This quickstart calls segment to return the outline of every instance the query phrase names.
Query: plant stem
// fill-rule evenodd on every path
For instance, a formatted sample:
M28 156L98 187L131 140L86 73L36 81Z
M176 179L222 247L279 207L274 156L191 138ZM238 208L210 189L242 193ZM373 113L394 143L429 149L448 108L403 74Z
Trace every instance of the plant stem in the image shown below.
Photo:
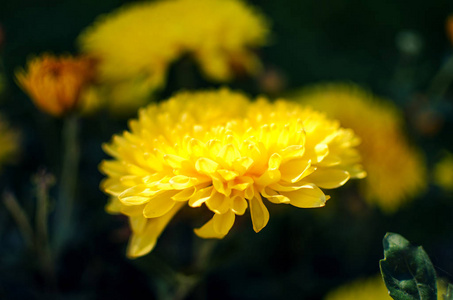
M49 243L48 232L48 226L49 188L54 184L55 180L52 175L43 171L35 177L35 182L37 190L36 196L37 198L37 203L35 220L36 232L35 242L37 255L40 260L40 267L43 273L43 275L51 287L55 286L56 282L54 263Z
M25 212L20 205L15 197L11 192L5 191L3 194L3 202L5 206L15 221L18 226L20 232L26 244L29 249L34 249L33 234L33 230L31 226L28 218Z
M72 234L72 222L74 202L77 180L78 176L79 158L78 123L78 119L76 115L69 115L64 121L62 134L63 136L64 149L62 171L60 179L60 184L55 216L55 227L54 246L56 257L58 256L68 239Z
M179 273L176 279L178 283L172 300L182 300L186 298L200 282L204 277L209 268L210 258L213 251L218 240L200 240L201 244L196 245L193 267L195 274L191 275L187 275Z

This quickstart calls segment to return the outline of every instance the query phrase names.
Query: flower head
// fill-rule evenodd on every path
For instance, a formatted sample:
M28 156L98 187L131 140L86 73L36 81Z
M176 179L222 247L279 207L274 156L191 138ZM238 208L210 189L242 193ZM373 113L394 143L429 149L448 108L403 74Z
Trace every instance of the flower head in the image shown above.
M12 159L16 158L19 152L19 142L20 136L18 132L10 128L7 122L0 116L0 145L2 145L0 148L0 170L6 164L10 163Z
M124 89L139 87L144 96L164 84L169 65L186 54L191 55L200 65L204 73L208 78L218 81L227 81L231 79L238 68L252 73L258 70L260 65L258 59L251 49L264 45L269 31L267 22L262 15L239 0L167 0L163 1L148 1L126 6L108 15L103 16L96 21L93 26L82 33L79 39L82 51L100 59L100 79L111 84L112 92L117 102L134 101Z
M392 104L374 96L354 85L338 84L328 84L305 89L294 97L303 103L325 112L328 116L338 119L342 125L353 129L362 140L359 150L363 157L363 164L368 175L366 179L361 182L363 192L366 199L371 203L377 203L385 212L393 212L415 195L426 187L426 172L424 162L419 151L409 144L403 130L403 120L397 108Z
M365 176L359 163L360 157L355 147L360 142L352 131L340 127L338 122L328 119L322 114L283 100L272 103L263 98L251 103L243 94L224 90L189 93L180 93L163 103L150 105L140 110L138 119L129 123L130 130L114 137L112 143L104 145L105 151L115 159L101 163L101 170L108 176L101 184L102 189L112 197L107 211L128 214L133 232L128 251L130 257L142 256L152 250L159 235L176 212L185 205L195 208L204 204L213 214L212 219L194 232L204 238L222 238L229 232L237 215L243 215L249 207L254 230L258 233L269 221L269 213L264 200L306 208L324 206L328 198L320 188L330 189L342 186L351 178L360 178Z
M85 57L62 56L58 57L48 54L44 54L39 57L35 57L28 61L27 70L20 70L15 74L19 85L30 97L39 109L54 116L61 116L75 110L78 106L84 104L79 101L84 90L93 79L94 75L93 66L93 60Z
M435 165L434 170L434 182L445 190L448 191L453 191L453 153L447 152L441 160Z

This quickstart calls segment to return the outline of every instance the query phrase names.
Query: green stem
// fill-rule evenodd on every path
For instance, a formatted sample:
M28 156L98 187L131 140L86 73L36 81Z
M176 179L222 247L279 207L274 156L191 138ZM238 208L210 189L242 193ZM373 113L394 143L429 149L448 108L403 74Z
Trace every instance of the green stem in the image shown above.
M78 124L78 118L74 115L69 115L64 121L62 134L63 134L64 151L63 160L62 171L60 179L60 186L56 208L55 218L56 225L55 229L54 244L55 253L57 258L68 239L72 234L72 222L74 202L78 175L79 157Z
M193 267L195 274L191 275L187 275L179 273L176 279L178 283L174 294L172 300L181 300L186 299L197 285L202 281L208 270L210 262L210 258L213 251L218 240L199 240L199 242L196 246Z
M10 192L5 191L3 194L3 202L5 206L15 221L24 240L26 244L29 249L34 249L33 234L33 230L31 226L28 218L26 214L13 194Z
M42 172L35 177L35 181L37 190L37 203L35 220L36 232L36 239L35 239L37 255L40 261L42 271L45 278L51 287L55 286L56 277L53 259L49 243L48 232L49 192L50 187L53 185L55 180L53 176L44 172Z

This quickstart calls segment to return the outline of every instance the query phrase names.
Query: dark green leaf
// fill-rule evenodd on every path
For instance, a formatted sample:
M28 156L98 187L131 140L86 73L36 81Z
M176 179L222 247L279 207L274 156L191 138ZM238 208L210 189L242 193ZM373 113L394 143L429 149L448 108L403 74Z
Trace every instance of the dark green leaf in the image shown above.
M436 273L428 256L421 246L412 246L405 238L398 234L392 233L387 233L383 239L384 253L384 259L380 260L380 267L383 278L392 298L399 300L436 300L437 296Z

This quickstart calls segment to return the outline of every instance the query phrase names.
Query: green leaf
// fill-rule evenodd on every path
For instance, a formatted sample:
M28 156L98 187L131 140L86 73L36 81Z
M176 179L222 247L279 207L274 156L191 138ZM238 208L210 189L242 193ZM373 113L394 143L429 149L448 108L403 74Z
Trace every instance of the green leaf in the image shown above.
M412 246L405 238L398 234L392 233L387 233L383 239L384 253L384 259L380 260L381 273L391 297L397 300L437 300L437 295L436 275L432 264L428 256L421 246Z
M445 295L443 296L444 298L444 300L453 300L453 284L448 284L447 290Z

